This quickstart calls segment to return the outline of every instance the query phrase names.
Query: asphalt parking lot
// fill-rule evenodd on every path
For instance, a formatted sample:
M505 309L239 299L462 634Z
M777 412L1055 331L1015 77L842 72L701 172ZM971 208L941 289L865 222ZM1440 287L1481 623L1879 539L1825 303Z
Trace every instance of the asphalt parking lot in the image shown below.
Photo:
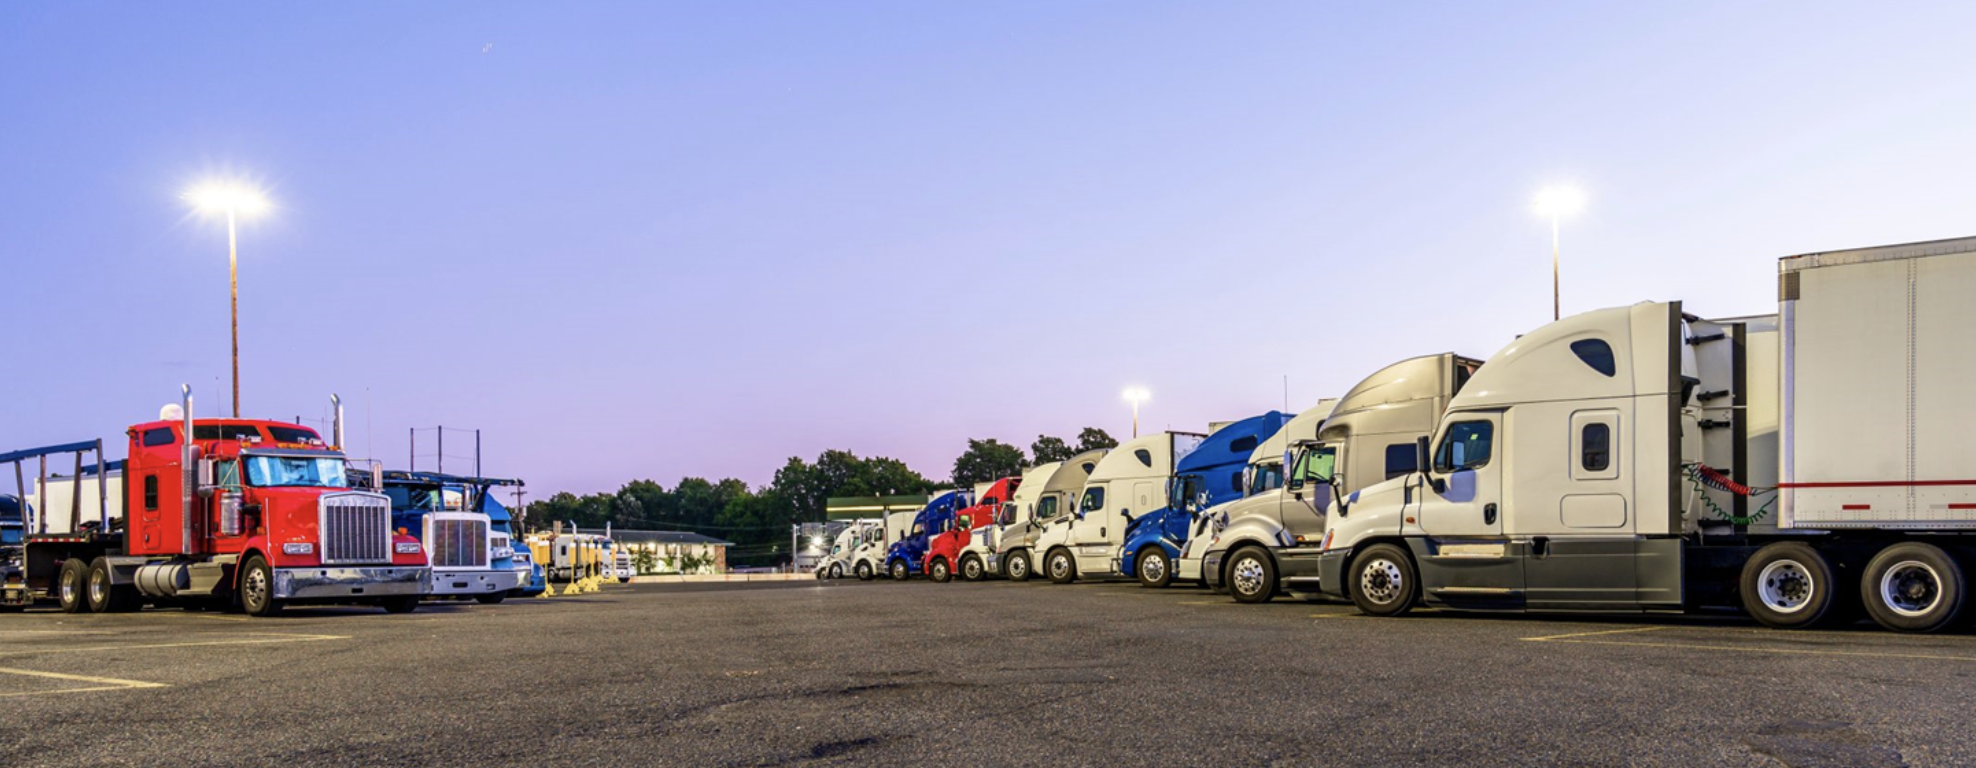
M408 616L355 608L293 609L277 619L173 611L71 616L42 610L0 618L0 765L758 765L934 762L989 765L1406 764L1463 765L1597 764L1854 766L1959 765L1976 762L1970 698L1976 691L1976 635L1902 636L1872 630L1778 633L1733 619L1607 620L1464 617L1363 618L1347 605L1283 601L1250 607L1195 589L1153 591L1126 584L851 582L712 585L632 585L580 597L424 608Z

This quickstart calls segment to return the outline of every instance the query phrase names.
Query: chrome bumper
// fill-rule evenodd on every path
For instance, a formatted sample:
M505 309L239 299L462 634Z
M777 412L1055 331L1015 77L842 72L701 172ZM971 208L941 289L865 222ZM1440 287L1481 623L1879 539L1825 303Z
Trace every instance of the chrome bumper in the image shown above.
M514 570L496 570L478 569L464 570L432 569L428 594L437 595L470 595L500 593L513 589L521 584L524 579L521 572Z
M427 592L430 571L427 567L332 567L328 568L275 568L273 597L277 599L309 599L420 595Z

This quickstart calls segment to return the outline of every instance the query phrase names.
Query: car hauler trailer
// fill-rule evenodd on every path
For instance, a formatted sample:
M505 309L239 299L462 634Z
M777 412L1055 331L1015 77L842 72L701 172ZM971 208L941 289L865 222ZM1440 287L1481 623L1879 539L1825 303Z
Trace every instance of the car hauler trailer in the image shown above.
M991 571L1002 571L1013 581L1026 581L1037 573L1037 563L1042 559L1037 553L1045 551L1038 545L1053 526L1066 524L1088 479L1111 449L1093 449L1076 455L1062 463L1036 491L1025 520L997 541L998 554L989 561ZM1019 489L1026 496L1030 491Z
M1280 412L1274 411L1227 424L1209 434L1201 444L1176 464L1174 477L1169 481L1166 505L1156 511L1138 516L1127 525L1123 543L1118 549L1117 572L1135 575L1144 587L1166 587L1176 576L1174 564L1181 555L1204 509L1242 497L1251 460L1264 441L1280 431L1291 418Z
M1197 515L1190 535L1173 565L1174 579L1186 583L1205 583L1202 573L1202 561L1215 543L1217 535L1228 526L1231 511L1238 511L1236 505L1250 498L1280 492L1284 475L1283 466L1292 446L1315 440L1319 428L1335 407L1338 399L1328 398L1294 417L1281 429L1264 440L1250 456L1243 477L1244 489L1242 495L1205 509Z
M41 473L28 501L20 580L6 583L0 600L16 606L51 597L68 613L133 611L145 605L235 604L254 616L267 616L297 602L378 604L395 613L414 610L428 583L427 559L417 539L392 531L388 498L349 488L339 403L331 443L309 428L280 422L238 419L194 419L189 386L178 404L165 406L158 421L130 426L128 458L119 464L103 462L101 440L0 454L0 465L13 464L18 484L22 461L40 459ZM62 479L46 477L47 456L75 454L75 473ZM85 516L84 497L94 497L95 519ZM94 452L97 464L82 467L82 452Z
M503 522L499 527L488 512L492 488L521 486L520 480L463 476L430 472L382 471L381 487L365 489L379 491L391 499L393 527L413 534L425 547L431 571L428 598L473 599L484 604L498 604L524 581L514 565L514 546L502 508Z
M1209 587L1226 591L1239 602L1257 603L1270 600L1281 590L1309 593L1317 591L1319 545L1326 528L1328 512L1335 495L1383 481L1414 470L1416 440L1430 432L1437 418L1481 362L1449 352L1404 360L1377 371L1347 392L1320 427L1315 441L1294 444L1282 489L1235 502L1225 513L1227 519L1202 560L1202 572Z
M1074 512L1062 515L1039 535L1035 548L1043 553L1044 573L1053 583L1066 584L1081 578L1119 577L1117 553L1128 526L1136 516L1151 513L1165 504L1166 488L1177 464L1203 442L1205 434L1166 431L1136 438L1117 447L1098 462L1086 481Z
M975 492L975 503L957 512L953 525L949 530L934 537L929 543L922 568L934 582L948 582L956 571L960 572L965 580L977 581L985 576L985 561L978 555L964 559L961 552L977 538L990 539L1003 505L1018 491L1022 477L1008 477L978 486Z
M1422 471L1361 491L1334 520L1323 558L1326 590L1377 616L1403 613L1418 603L1465 610L1671 612L1715 605L1739 606L1765 625L1790 629L1852 619L1855 604L1887 630L1933 632L1964 619L1976 514L1976 458L1968 450L1976 413L1965 392L1970 360L1976 360L1976 307L1965 299L1976 286L1976 238L1792 256L1781 260L1778 315L1711 322L1683 314L1680 303L1646 303L1568 317L1517 339L1483 366L1418 451L1433 459Z
M893 579L903 581L922 570L922 564L931 538L949 529L953 524L957 511L967 504L969 493L955 489L937 496L913 516L910 528L898 539L891 544L885 555L885 570Z

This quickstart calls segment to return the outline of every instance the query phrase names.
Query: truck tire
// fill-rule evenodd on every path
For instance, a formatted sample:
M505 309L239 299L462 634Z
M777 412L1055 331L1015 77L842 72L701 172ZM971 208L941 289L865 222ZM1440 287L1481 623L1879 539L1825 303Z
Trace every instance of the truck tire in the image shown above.
M242 609L251 616L267 617L279 614L283 604L273 596L273 570L263 556L255 555L247 561L241 572L238 592Z
M908 564L903 560L895 560L888 567L890 577L897 581L904 581L908 580L910 576L910 572Z
M1225 564L1226 577L1223 581L1227 585L1230 595L1238 602L1253 604L1269 602L1275 596L1277 584L1276 569L1272 559L1257 546L1248 546L1237 550Z
M1411 558L1406 551L1392 544L1379 544L1371 547L1354 559L1349 570L1347 586L1354 604L1365 614L1376 616L1399 616L1409 612L1419 595L1417 571Z
M1887 547L1874 556L1864 570L1860 590L1867 613L1880 625L1890 630L1908 632L1933 632L1954 626L1965 609L1965 583L1960 564L1937 546L1915 542L1903 542Z
M1027 550L1018 549L1008 554L1004 566L1004 570L1008 578L1014 582L1024 582L1030 579L1033 574L1031 563Z
M830 579L840 579L844 576L842 563L833 563L829 569L828 573Z
M1055 584L1068 584L1074 582L1077 576L1077 571L1074 558L1068 550L1059 548L1053 550L1047 555L1045 563L1046 574L1051 582Z
M386 598L378 603L387 613L396 614L406 614L414 612L419 606L421 598L415 595Z
M871 581L874 577L873 567L869 561L860 561L855 565L854 569L856 577L861 581Z
M964 580L972 582L981 581L985 575L985 566L978 555L969 554L962 557L960 565L960 574Z
M1739 593L1745 611L1758 622L1775 629L1794 629L1820 625L1841 612L1837 608L1843 601L1830 561L1816 549L1802 542L1777 542L1761 548L1745 562L1739 582Z
M135 611L141 607L143 598L134 585L115 585L112 568L106 558L98 557L89 566L87 588L85 595L91 611L99 613L119 613Z
M507 595L505 592L475 595L476 601L484 605L494 605L503 602Z
M929 578L936 583L948 583L952 577L951 567L945 557L936 557L926 567Z
M1135 572L1142 587L1153 588L1164 588L1171 584L1173 576L1171 560L1159 545L1147 545L1137 554Z
M74 557L64 561L58 573L56 591L61 610L66 613L84 613L90 609L86 596L89 567L81 560Z

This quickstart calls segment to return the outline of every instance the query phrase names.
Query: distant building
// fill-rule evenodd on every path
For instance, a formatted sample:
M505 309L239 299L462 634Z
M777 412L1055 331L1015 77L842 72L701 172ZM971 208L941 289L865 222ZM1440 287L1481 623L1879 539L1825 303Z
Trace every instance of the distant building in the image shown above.
M611 532L611 537L622 550L631 554L634 568L641 574L717 574L727 572L726 549L733 543L696 533L669 531L645 531L616 529Z

